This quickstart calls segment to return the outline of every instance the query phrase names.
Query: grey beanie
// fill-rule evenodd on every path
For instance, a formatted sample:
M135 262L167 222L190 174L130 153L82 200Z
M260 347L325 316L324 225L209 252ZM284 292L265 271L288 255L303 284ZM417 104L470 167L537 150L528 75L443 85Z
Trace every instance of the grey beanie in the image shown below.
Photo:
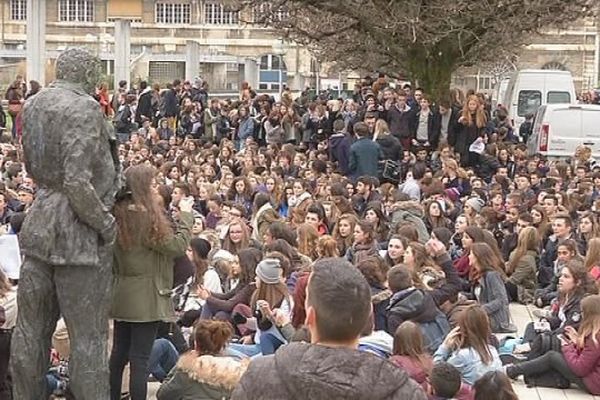
M485 204L483 200L477 197L470 197L466 202L469 206L473 208L475 212L480 213Z
M281 269L280 260L273 258L267 258L258 263L256 270L256 274L260 279L263 282L267 284L276 284L280 282L281 276Z

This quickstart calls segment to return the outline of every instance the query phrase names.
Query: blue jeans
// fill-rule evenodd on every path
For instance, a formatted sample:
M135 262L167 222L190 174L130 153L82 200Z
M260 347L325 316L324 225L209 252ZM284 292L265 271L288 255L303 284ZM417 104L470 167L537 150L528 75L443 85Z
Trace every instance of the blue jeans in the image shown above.
M179 355L173 344L168 340L163 338L155 339L149 359L149 370L153 377L160 382L164 381L165 378L178 361Z
M282 346L285 342L275 327L260 333L260 344L249 344L231 343L228 347L227 352L231 355L238 358L253 357L261 354L266 355L274 354L278 348Z

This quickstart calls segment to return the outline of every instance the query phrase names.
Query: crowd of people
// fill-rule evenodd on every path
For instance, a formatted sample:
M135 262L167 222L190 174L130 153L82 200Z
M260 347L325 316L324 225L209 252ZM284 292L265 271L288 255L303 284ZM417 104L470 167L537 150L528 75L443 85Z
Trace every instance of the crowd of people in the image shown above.
M600 396L600 298L596 293L600 274L600 167L584 145L568 160L550 161L538 154L528 154L524 142L532 125L514 129L503 106L492 107L486 95L456 89L435 102L421 88L392 87L384 75L362 79L351 99L334 99L326 91L311 97L307 90L294 100L291 90L284 90L280 102L244 84L238 99L222 100L210 97L207 81L169 83L165 89L142 82L133 90L124 81L111 97L103 84L94 95L117 135L125 182L113 210L117 226L112 304L110 375L111 399L146 400L148 377L162 382L157 399L280 399L285 398L410 399L439 398L516 400L510 380L522 376L534 386L567 387L572 384ZM15 106L13 142L1 144L0 222L6 234L17 234L38 189L23 166ZM0 399L11 399L7 349L18 312L15 301L17 284L0 275L0 303L6 315L0 329ZM68 394L68 350L61 349L66 333L64 326L56 331L52 367L47 376L49 394ZM519 336L508 309L511 302L536 305L536 320ZM9 90L26 93L20 79Z

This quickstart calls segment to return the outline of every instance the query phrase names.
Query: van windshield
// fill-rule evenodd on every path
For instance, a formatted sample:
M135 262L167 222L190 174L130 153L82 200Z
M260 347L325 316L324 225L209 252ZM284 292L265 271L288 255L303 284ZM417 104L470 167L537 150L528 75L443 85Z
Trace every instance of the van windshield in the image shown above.
M519 92L518 103L518 107L517 112L518 116L522 117L529 113L533 113L535 114L537 110L542 103L542 95L540 91L530 90L524 90Z
M570 103L571 101L570 92L565 92L551 91L547 93L547 103L549 104L566 103Z

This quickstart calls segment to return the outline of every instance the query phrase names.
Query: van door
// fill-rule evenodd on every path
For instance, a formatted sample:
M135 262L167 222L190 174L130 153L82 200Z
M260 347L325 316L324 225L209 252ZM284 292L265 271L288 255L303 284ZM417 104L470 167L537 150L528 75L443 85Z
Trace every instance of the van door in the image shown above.
M531 136L530 137L527 143L528 151L529 155L534 155L540 151L539 146L539 141L541 129L542 122L544 118L546 111L546 106L544 105L539 108L535 118Z
M563 108L557 108L548 113L548 117L541 125L548 124L549 139L548 140L548 155L564 157L573 156L577 147L582 144L583 140L581 136L582 117L582 113L580 108L566 106Z
M581 131L583 139L583 144L591 148L593 157L595 158L600 157L600 107L588 108L587 107L581 110Z

